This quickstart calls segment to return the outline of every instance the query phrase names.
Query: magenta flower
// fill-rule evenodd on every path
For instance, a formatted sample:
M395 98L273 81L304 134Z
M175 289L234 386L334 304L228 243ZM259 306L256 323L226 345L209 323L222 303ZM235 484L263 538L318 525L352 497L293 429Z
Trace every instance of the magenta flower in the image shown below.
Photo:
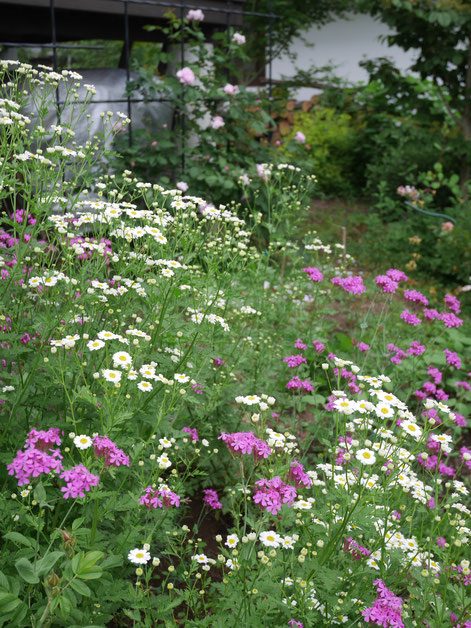
M231 453L238 454L253 454L256 461L268 457L272 453L270 448L266 442L256 437L253 432L237 432L232 434L222 433L218 438L223 440Z
M222 509L222 505L219 499L218 495L216 491L212 489L204 489L204 496L203 501L211 508L215 510L218 509Z
M451 351L445 348L444 352L446 356L446 360L448 364L454 367L459 370L461 367L461 360L457 353Z
M382 288L384 293L395 293L399 285L398 283L386 275L378 275L375 279L375 283Z
M404 293L404 298L407 300L414 302L418 302L424 305L424 306L428 306L428 300L420 291L414 290L405 290Z
M361 276L355 276L342 278L338 276L330 280L334 285L338 285L340 287L345 291L351 294L361 294L365 292L366 288L363 283L363 280Z
M304 466L295 459L291 464L287 480L295 485L296 488L303 486L307 488L311 488L312 484L312 480L311 479L304 470Z
M314 390L314 386L308 380L302 381L299 376L295 376L285 385L288 390L296 389L305 392L310 392Z
M177 72L176 75L179 80L181 84L189 86L193 84L196 78L192 70L188 67L184 67Z
M407 282L408 278L403 271L396 269L389 269L385 274L389 277L394 281L399 282Z
M105 466L113 466L118 467L123 465L130 467L130 462L129 457L125 454L123 450L119 449L115 443L106 436L98 436L93 437L94 452L96 457L105 457Z
M163 486L158 489L153 489L150 485L144 490L144 494L137 501L148 509L165 508L167 509L173 506L178 507L180 504L180 496Z
M460 312L461 305L459 299L458 299L454 296L450 294L446 294L445 299L445 303L448 308L456 314L459 314Z
M365 352L369 351L371 347L367 344L363 342L361 342L357 344L358 351Z
M459 327L463 325L463 320L459 318L452 313L444 313L441 315L441 319L444 323L446 327L450 328Z
M419 325L422 321L415 315L407 310L404 310L401 314L400 316L403 321L410 325L415 326Z
M274 515L278 513L281 509L283 504L292 505L297 495L296 489L292 486L283 482L279 476L276 476L270 480L264 479L255 482L253 501L261 508Z
M319 282L323 280L323 278L324 278L322 273L318 268L314 267L305 267L307 268L303 268L303 272L307 273L309 275L309 279L315 282Z
M287 364L289 368L295 368L299 366L303 363L307 363L307 362L306 358L302 355L298 354L299 355L288 356L283 359L283 362Z
M307 348L307 346L303 343L302 339L298 338L295 343L294 346L296 348L300 350L306 350Z
M446 539L443 537L436 537L436 541L438 546L441 547L445 547L446 543Z
M99 476L92 474L82 463L69 470L65 470L58 476L66 481L66 486L61 488L61 490L65 499L71 498L84 497L84 493L89 491L92 486L98 486L99 482Z
M394 595L392 591L388 590L385 584L382 580L378 579L372 583L377 587L377 598L372 606L362 611L362 615L367 623L385 627L404 628L401 615L402 611L402 599Z
M30 478L38 477L42 473L49 473L52 471L58 472L62 470L62 456L58 450L52 450L48 453L34 447L30 447L23 451L19 450L14 460L7 467L9 475L13 475L17 478L19 486L30 483Z
M365 557L369 556L371 554L371 550L369 550L365 547L361 545L351 537L344 539L344 553L350 553L355 560L360 560Z
M60 432L59 428L51 428L46 431L33 428L27 435L25 447L34 447L43 451L49 449L54 445L60 446L61 444Z
M325 345L319 341L313 341L313 344L314 348L318 354L321 354L325 349Z
M191 437L193 442L198 442L199 440L199 438L198 433L196 428L184 427L183 426L182 431L183 431L189 434L190 434Z
M424 309L423 313L426 320L430 321L436 319L441 319L441 314L435 309Z

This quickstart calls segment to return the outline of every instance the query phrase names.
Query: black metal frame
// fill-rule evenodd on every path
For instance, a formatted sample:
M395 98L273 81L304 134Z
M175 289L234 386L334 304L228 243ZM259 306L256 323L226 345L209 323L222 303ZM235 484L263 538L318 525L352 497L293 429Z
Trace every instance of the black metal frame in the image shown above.
M229 42L232 15L268 18L268 81L268 94L270 111L273 98L272 93L273 84L272 75L273 29L274 22L279 16L274 13L273 8L274 0L269 0L269 12L265 13L253 11L246 11L233 8L231 0L226 0L226 7L211 7L202 5L173 3L167 0L114 0L114 2L123 5L124 57L127 82L130 80L130 52L131 48L128 7L132 4L147 5L179 9L183 27L183 19L186 12L192 9L200 9L204 12L213 12L226 14L226 24L227 38ZM58 68L57 50L62 48L73 49L100 49L100 46L69 44L58 43L56 24L56 9L55 0L49 0L51 42L45 43L13 42L0 42L1 46L18 47L33 47L52 48L53 54L53 68L56 72ZM96 103L127 103L127 115L132 121L132 103L144 102L144 99L133 98L129 95L124 99L95 100ZM180 115L180 137L183 144L185 133L185 90L182 89L182 115ZM181 65L182 69L185 64L185 30L182 26L180 45ZM129 147L133 144L132 124L128 124ZM149 98L145 102L170 102L165 98ZM185 171L185 151L182 150L182 171ZM63 105L56 90L56 96L57 106Z

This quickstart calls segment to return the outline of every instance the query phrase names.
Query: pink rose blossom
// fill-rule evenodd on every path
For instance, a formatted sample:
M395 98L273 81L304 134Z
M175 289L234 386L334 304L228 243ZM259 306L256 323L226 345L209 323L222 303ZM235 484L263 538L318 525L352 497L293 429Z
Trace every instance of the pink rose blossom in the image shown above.
M192 70L188 67L184 67L177 72L176 75L182 85L192 85L194 82L196 77L195 76Z
M211 123L211 127L216 130L220 128L225 126L225 123L222 117L218 115L214 117Z
M205 17L203 11L200 9L190 9L186 15L186 19L190 21L200 22L204 20Z
M231 96L235 95L239 92L239 88L237 85L233 85L229 83L227 83L223 89L226 94Z

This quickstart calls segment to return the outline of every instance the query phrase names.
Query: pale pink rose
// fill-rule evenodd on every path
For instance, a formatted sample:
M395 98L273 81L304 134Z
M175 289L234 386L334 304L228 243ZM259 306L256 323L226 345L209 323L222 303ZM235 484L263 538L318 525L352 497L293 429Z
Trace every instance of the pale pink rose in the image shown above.
M232 42L238 44L238 45L242 45L246 43L246 39L244 35L241 34L236 32L237 33L234 33L232 38Z
M214 117L211 123L212 128L217 130L218 129L226 125L222 117L218 115Z
M176 73L176 75L180 82L181 83L185 85L191 85L193 84L195 80L195 76L192 70L188 67L184 67Z
M305 135L300 131L298 131L295 136L294 139L299 142L302 143L304 143L306 139Z
M180 181L181 182L177 182L176 187L183 192L186 192L188 189L188 185L186 182Z
M236 94L239 92L239 88L237 85L233 85L229 83L227 84L226 84L224 88L223 87L225 93L228 95L232 95L231 96Z
M453 223L449 221L442 223L442 231L452 231L454 227Z
M205 16L204 15L203 11L200 9L195 9L197 10L191 9L193 10L189 10L186 16L186 19L191 21L191 20L199 22L203 21Z

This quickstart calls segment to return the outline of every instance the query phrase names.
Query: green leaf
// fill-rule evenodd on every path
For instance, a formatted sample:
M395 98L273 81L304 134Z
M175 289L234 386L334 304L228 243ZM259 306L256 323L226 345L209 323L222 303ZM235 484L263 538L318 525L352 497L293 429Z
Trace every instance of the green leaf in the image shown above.
M42 483L40 482L36 487L34 490L33 495L35 500L39 502L40 504L46 500L46 492Z
M40 580L35 571L33 566L27 558L21 558L16 561L15 566L19 574L24 580L30 584L37 584Z
M90 551L81 558L77 571L81 571L95 565L96 562L104 556L104 553L100 551Z
M91 566L84 569L77 573L77 576L82 579L87 580L96 579L100 578L104 571L98 566Z
M47 574L52 568L60 557L64 555L64 551L53 551L40 560L38 562L36 566L36 573L40 576Z
M5 534L4 538L12 541L16 543L21 544L34 549L36 543L32 540L19 533L14 531L12 531Z
M62 596L59 603L61 616L65 619L69 616L72 610L72 605L70 601L67 597L63 596Z
M0 592L0 613L5 614L9 613L15 609L21 602L19 598L10 593Z
M89 587L83 582L82 581L75 578L75 579L71 580L70 583L70 587L80 594L80 595L89 597L91 595L91 591Z

